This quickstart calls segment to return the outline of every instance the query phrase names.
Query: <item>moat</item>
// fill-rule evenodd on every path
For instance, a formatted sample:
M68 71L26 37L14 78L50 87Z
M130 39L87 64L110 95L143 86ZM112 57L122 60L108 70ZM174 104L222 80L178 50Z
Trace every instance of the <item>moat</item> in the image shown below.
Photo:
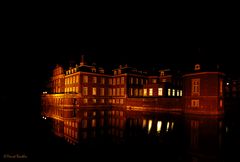
M235 116L228 116L228 113L224 116L210 116L188 115L158 112L138 111L134 111L115 109L92 109L79 110L77 118L62 119L55 117L50 118L42 117L44 123L49 126L48 128L53 136L64 143L72 150L68 158L80 159L83 157L96 158L97 155L101 159L106 160L113 156L118 159L122 159L129 158L133 160L138 160L144 157L151 161L158 159L164 161L233 161L238 156L236 147L240 145L239 138L240 133L239 124L239 119Z

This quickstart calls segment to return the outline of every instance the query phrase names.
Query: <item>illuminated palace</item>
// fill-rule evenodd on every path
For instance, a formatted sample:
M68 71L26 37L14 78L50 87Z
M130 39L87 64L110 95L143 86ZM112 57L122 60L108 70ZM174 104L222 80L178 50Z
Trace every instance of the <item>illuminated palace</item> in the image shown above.
M191 72L183 74L174 70L166 69L159 69L158 74L156 75L125 65L113 70L112 69L113 74L109 74L104 71L104 69L95 65L87 65L83 57L82 58L80 64L64 70L62 66L58 65L54 68L52 77L48 86L48 90L44 92L41 97L42 109L42 115L57 118L73 118L78 116L79 109L100 109L104 110L109 109L116 109L129 111L133 110L140 111L157 111L186 114L220 115L224 113L224 93L226 83L224 79L226 74L219 72L217 66L211 70L205 70L203 65L199 64L194 65Z

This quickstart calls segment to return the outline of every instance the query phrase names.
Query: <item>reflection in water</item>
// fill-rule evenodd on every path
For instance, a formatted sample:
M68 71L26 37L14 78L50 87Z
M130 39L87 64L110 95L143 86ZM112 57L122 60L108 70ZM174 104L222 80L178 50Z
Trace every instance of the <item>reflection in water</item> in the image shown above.
M76 118L62 119L52 119L53 129L56 135L64 138L69 143L73 145L90 144L95 144L96 146L104 144L117 144L124 145L141 146L144 148L148 146L152 147L157 146L158 148L170 153L180 161L220 161L223 157L222 153L223 149L223 142L225 135L229 132L229 128L224 123L224 119L217 117L209 117L189 116L173 115L160 113L140 112L116 110L84 110L78 111L78 115Z
M148 125L148 133L150 133L152 126L152 120L149 120Z
M162 121L158 121L157 126L157 132L160 133L162 125Z
M222 146L223 144L223 136L224 132L223 125L223 119L216 117L198 117L194 116L196 117L187 117L185 120L185 127L186 127L185 131L187 148L188 160L191 161L223 161L223 155L221 155L221 154L223 150Z

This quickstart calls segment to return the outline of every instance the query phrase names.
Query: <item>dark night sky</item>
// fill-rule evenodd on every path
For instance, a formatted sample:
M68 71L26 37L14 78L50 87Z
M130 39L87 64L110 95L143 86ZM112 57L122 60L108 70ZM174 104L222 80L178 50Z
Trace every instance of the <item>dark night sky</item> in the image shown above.
M50 73L51 68L57 64L67 64L72 60L80 61L80 55L84 54L89 62L96 62L97 64L106 68L113 68L119 66L119 64L140 65L142 67L156 67L160 64L167 64L182 67L186 67L190 64L202 62L203 63L223 63L230 72L233 68L236 73L238 61L236 57L239 52L239 48L225 47L212 47L212 41L211 44L206 36L203 40L199 38L200 32L196 36L192 33L193 37L187 37L178 24L171 19L158 21L153 17L148 17L144 14L140 15L126 15L120 18L119 16L109 19L104 16L96 15L91 16L84 14L80 17L55 13L48 14L36 11L24 13L20 12L17 14L9 10L6 14L6 19L1 27L3 32L1 36L3 51L1 54L1 70L3 78L1 81L2 85L1 102L7 105L11 103L13 108L18 110L16 107L28 104L35 105L39 100L39 95ZM201 54L198 53L198 47L204 46L212 48L201 48ZM200 40L206 44L200 45L193 40ZM13 98L13 94L18 96ZM30 109L26 109L26 113Z

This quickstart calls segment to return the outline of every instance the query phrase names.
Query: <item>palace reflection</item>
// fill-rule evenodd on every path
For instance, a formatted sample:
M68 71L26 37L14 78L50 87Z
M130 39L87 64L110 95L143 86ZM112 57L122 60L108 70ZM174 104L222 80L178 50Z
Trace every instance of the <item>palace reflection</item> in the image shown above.
M186 149L187 157L188 161L223 161L223 154L222 156L223 147L224 127L223 117L208 117L190 116L186 117L185 118L185 133Z
M132 146L142 148L157 147L156 149L164 150L170 155L181 161L221 161L223 157L223 142L226 132L226 128L223 117L189 116L182 116L181 114L157 113L156 112L120 110L120 109L103 110L99 109L87 109L79 111L76 118L48 118L52 125L53 131L56 135L62 137L70 144L77 146L89 146L100 147L104 145Z

